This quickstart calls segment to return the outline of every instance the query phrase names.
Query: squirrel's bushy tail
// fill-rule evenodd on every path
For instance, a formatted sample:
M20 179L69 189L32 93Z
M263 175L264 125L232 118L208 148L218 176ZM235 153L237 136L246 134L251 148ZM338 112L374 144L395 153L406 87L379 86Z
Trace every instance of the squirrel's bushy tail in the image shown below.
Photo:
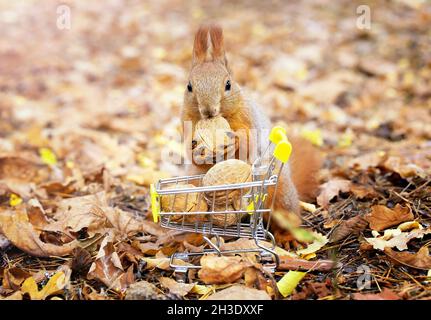
M300 137L291 137L289 139L292 144L292 154L290 160L291 176L300 200L307 202L312 201L316 197L319 184L318 177L318 173L322 165L322 157L310 142Z

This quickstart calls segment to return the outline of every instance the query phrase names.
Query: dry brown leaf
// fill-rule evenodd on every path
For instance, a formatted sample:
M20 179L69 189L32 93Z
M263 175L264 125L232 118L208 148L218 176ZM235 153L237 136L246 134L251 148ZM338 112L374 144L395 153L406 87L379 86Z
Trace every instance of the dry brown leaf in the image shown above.
M195 285L194 283L180 283L171 278L166 277L162 277L159 279L162 286L168 289L172 293L178 295L182 297L186 295L192 290Z
M2 288L14 290L15 291L19 289L24 280L31 276L32 275L28 272L16 267L15 267L4 270L2 286L4 287Z
M72 259L70 262L70 267L75 274L84 274L88 273L89 268L92 263L92 258L90 253L86 250L82 248L78 247L72 251Z
M391 258L397 262L413 268L425 270L431 269L431 258L429 254L429 249L426 247L422 247L417 253L401 252L397 252L389 248L385 248L384 252Z
M88 279L96 279L104 283L107 287L119 292L125 291L130 284L134 282L133 265L126 271L124 270L119 257L115 249L110 236L108 235L103 240L96 258L95 262L92 264L88 273Z
M31 182L38 182L40 177L41 172L40 169L45 167L33 161L16 156L5 156L0 158L0 180L14 179L17 180Z
M361 155L351 160L347 163L348 167L364 171L370 168L373 168L379 166L384 159L385 158L385 154L384 152L376 151L378 152L374 152Z
M336 227L332 233L330 237L330 242L337 242L343 239L352 234L357 235L362 231L368 226L368 222L365 219L363 215L358 215L354 217L347 220L342 221L341 224Z
M248 267L245 272L244 277L244 281L247 286L252 288L256 288L259 290L266 290L266 288L272 284L273 286L274 284L275 283L268 281L265 277L264 272L259 268L252 266L254 267ZM272 288L274 292L276 291L274 287Z
M162 299L162 295L160 294L160 290L153 284L146 281L139 281L130 285L126 292L125 300L160 300Z
M198 273L199 278L206 284L219 284L232 283L236 281L241 278L249 264L245 262L242 257L234 256L222 256L204 255L201 259L201 268Z
M368 294L358 293L354 293L353 295L353 299L356 300L401 300L401 297L397 294L391 290L387 288L383 288L382 292L375 294L370 293Z
M155 256L157 257L145 257L141 259L146 262L145 269L147 270L151 270L157 268L163 270L171 270L170 265L170 258L168 257L158 257L158 255ZM182 266L191 266L191 264L184 261L185 260L179 259L174 259L174 264Z
M106 218L104 212L102 202L105 196L102 191L101 193L79 197L64 199L58 202L56 213L53 218L57 221L44 227L45 231L63 232L67 234L75 234L85 228L86 231L90 237L94 236L97 233L103 233L106 222Z
M378 231L381 231L387 228L392 226L397 225L403 222L413 220L414 218L413 214L410 207L404 207L398 204L392 209L388 208L383 205L376 205L371 208L372 212L368 214L364 217L370 224L371 229Z
M391 156L384 162L383 167L388 170L391 171L398 173L402 178L407 178L417 176L425 176L425 173L423 169L415 164L403 158L399 157Z
M217 292L206 299L209 300L271 300L271 298L266 291L252 288L242 285L235 285Z
M0 232L2 232L6 238L8 238L15 246L31 255L40 257L57 256L63 256L69 254L79 244L75 241L60 246L42 242L39 237L40 235L30 222L24 208L22 206L13 210L4 210L0 211Z
M350 190L351 193L356 196L357 199L370 199L374 198L378 196L378 194L372 186L367 185L367 186L355 184L352 184Z
M351 181L347 180L339 179L335 179L327 182L321 186L321 190L320 193L317 198L317 203L322 207L327 208L331 200L335 197L341 192L349 192L351 187Z
M161 235L162 233L160 226L126 211L116 208L110 207L105 192L99 192L97 194L71 198L61 200L58 205L56 213L54 217L57 221L50 224L44 227L45 231L63 232L72 236L76 234L81 230L85 229L87 234L91 237L98 233L104 234L107 229L113 229L118 236L126 237L134 233L145 231L157 235Z
M40 202L36 199L30 199L28 202L27 213L29 220L33 226L39 230L42 230L49 222L46 216L45 211L42 206Z

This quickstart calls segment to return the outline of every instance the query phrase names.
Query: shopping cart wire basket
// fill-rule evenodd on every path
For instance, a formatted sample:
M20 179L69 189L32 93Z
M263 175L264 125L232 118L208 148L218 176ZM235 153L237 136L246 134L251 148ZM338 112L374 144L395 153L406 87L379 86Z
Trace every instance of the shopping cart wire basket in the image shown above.
M170 260L170 266L178 272L185 272L191 268L201 268L195 264L175 264L176 259L191 261L196 257L205 254L230 255L253 252L259 257L265 267L274 270L279 265L279 258L275 250L275 239L269 230L276 191L283 165L288 161L293 148L287 138L285 129L277 125L270 132L268 145L263 153L253 162L251 172L252 178L250 182L210 186L204 186L202 182L205 175L184 176L162 179L150 186L151 203L154 222L160 222L162 227L175 230L192 232L203 234L203 238L210 246L202 252L174 253ZM241 249L229 250L222 250L222 242L220 237L230 237L254 239L255 246ZM188 200L192 198L200 209L200 202L206 202L208 211L188 211ZM168 196L174 200L170 202L170 210L161 210L161 200L163 196ZM175 202L181 198L184 205L184 210L179 212ZM236 204L234 208L229 197L232 193L236 193ZM271 201L268 195L273 195ZM219 205L222 198L223 205Z

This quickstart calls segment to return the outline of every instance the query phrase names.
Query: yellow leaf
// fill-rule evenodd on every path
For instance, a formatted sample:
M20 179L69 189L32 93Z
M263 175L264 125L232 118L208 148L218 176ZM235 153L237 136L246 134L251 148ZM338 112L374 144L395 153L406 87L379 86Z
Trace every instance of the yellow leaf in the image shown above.
M312 232L314 239L313 243L309 244L307 248L300 250L297 251L297 255L298 254L302 256L306 256L310 254L314 253L320 249L328 242L328 238L325 236L321 234L316 232Z
M10 197L9 201L9 205L13 207L16 206L17 206L21 204L23 200L17 195L15 194L11 194Z
M352 132L347 132L343 134L338 141L338 147L343 148L345 148L351 146L353 138L353 136Z
M312 253L308 254L302 257L302 258L306 260L310 260L316 257L316 253Z
M317 146L322 146L323 144L323 138L320 130L318 129L315 130L303 129L301 133L301 136L306 139L310 141L313 144Z
M52 150L48 148L40 148L39 151L40 156L43 162L48 165L56 165L57 163L57 158L56 156Z
M142 153L141 153L137 155L137 160L140 166L144 168L155 168L156 166L155 162L150 158L146 156Z
M283 296L284 297L286 297L291 294L305 275L307 273L303 272L294 271L290 271L284 275L277 283L277 287L279 291Z
M21 293L28 293L32 300L42 300L49 296L60 292L65 287L66 283L66 275L62 272L58 272L52 276L46 285L39 292L37 284L34 278L32 277L27 278L23 283L21 287Z
M196 293L200 295L205 295L209 293L210 292L214 291L214 287L213 286L209 286L196 284L195 285L192 289L191 292Z

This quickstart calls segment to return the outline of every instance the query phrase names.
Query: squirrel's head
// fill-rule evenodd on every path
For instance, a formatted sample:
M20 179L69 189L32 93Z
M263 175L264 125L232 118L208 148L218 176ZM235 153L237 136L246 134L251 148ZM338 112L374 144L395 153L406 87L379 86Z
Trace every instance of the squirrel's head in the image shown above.
M202 118L214 117L225 112L229 112L230 107L234 105L236 101L236 97L239 93L239 88L233 81L230 70L228 66L224 48L222 30L220 26L211 24L212 25L202 25L196 33L194 42L192 66L185 94L185 104L197 110Z

